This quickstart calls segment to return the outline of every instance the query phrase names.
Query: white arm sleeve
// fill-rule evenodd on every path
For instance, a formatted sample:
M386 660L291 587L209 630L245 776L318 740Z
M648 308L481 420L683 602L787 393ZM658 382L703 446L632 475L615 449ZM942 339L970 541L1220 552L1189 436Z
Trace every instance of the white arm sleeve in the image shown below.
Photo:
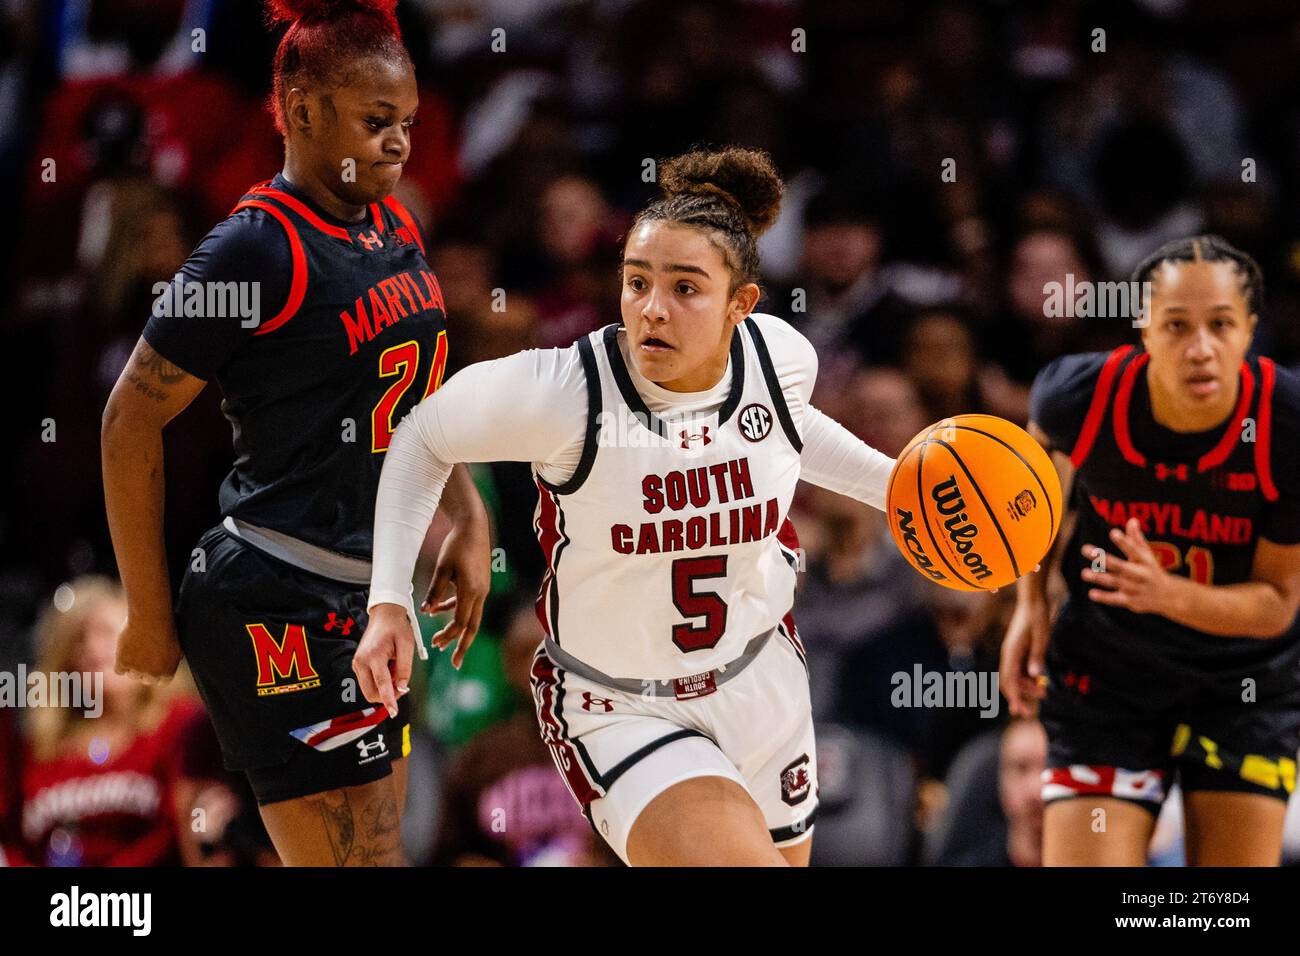
M894 463L893 459L864 443L841 425L809 404L803 411L801 467L801 476L803 480L884 510L887 485Z
M855 499L881 510L885 510L885 494L894 460L867 445L842 426L811 405L811 397L818 372L818 357L812 344L795 328L776 316L755 313L753 317L767 339L773 362L788 407L802 439L801 477L808 482Z
M534 350L466 367L413 409L396 429L382 470L376 502L371 587L368 607L391 602L411 609L412 578L418 554L454 464L466 462L527 461L542 464L580 458L586 423L587 403L585 379L576 347L569 349Z

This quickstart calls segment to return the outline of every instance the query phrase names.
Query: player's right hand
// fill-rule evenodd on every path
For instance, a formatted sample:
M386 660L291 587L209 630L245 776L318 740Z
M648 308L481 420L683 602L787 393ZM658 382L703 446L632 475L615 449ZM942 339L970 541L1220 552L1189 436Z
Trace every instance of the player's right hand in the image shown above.
M164 684L173 677L183 656L175 628L175 623L170 612L159 615L140 614L128 610L127 622L118 637L114 668L116 673L126 675L150 685Z
M409 691L415 637L405 608L395 604L376 604L370 611L369 621L352 660L352 666L364 698L371 703L383 704L392 718L398 715L397 699Z
M1018 601L1001 648L999 679L1001 689L1008 702L1011 716L1033 717L1038 702L1046 695L1046 684L1044 657L1050 633L1049 611L1045 602Z

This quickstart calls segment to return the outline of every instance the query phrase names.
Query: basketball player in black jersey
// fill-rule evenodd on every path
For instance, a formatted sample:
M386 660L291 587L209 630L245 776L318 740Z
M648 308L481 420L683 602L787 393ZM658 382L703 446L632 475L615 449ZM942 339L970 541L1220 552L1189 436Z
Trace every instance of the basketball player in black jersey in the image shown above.
M418 225L392 193L408 156L417 98L413 69L393 16L395 0L271 0L271 18L291 23L276 52L273 104L285 142L285 169L272 180L253 187L199 245L158 303L105 409L102 440L105 492L111 533L129 604L128 622L119 640L117 669L151 681L170 677L184 651L220 738L228 767L247 772L276 848L289 865L388 865L402 862L398 840L409 738L406 701L391 694L377 707L357 694L351 663L366 617L374 501L384 454L399 419L441 383L447 348L442 292L425 259ZM203 535L190 560L174 618L161 528L164 498L161 429L212 380L220 385L237 457L219 495L224 522ZM434 639L441 648L455 642L457 666L474 636L489 583L487 520L467 474L462 468L449 485L452 531L439 557L427 606L456 609L455 620ZM410 678L409 665L392 676L400 695Z
M1133 279L1151 284L1140 345L1058 359L1039 374L1032 393L1030 432L1052 452L1076 519L1073 533L1053 557L1063 572L1069 596L1050 625L1046 567L1020 581L1016 610L1003 647L1000 677L1013 714L1028 714L1038 699L1049 738L1048 769L1044 775L1046 865L1143 865L1158 809L1175 780L1183 791L1187 860L1194 865L1277 865L1287 799L1294 788L1300 733L1300 632L1294 624L1300 593L1300 379L1266 358L1248 354L1260 306L1263 279L1253 260L1217 236L1202 236L1165 245L1138 267Z

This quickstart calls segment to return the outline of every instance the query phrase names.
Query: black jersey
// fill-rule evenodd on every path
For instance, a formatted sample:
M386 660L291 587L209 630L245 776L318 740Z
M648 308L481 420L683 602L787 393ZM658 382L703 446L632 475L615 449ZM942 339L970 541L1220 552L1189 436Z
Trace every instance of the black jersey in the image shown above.
M279 175L249 190L226 219L204 238L154 309L142 335L158 353L192 375L217 382L223 393L222 409L232 426L236 460L219 493L221 512L348 555L371 557L374 503L383 458L396 425L408 410L440 385L448 353L442 290L426 261L417 223L394 196L369 206L364 221L348 224L328 215Z
M1069 610L1099 644L1146 658L1221 672L1248 672L1263 665L1276 672L1295 657L1300 628L1271 641L1209 635L1153 614L1139 614L1090 601L1080 572L1088 563L1080 551L1085 542L1116 554L1108 532L1135 517L1165 569L1205 584L1224 585L1250 580L1254 550L1260 537L1284 546L1300 541L1300 379L1266 358L1252 356L1241 364L1237 408L1222 426L1200 433L1178 433L1160 426L1153 417L1146 377L1147 353L1128 345L1110 352L1064 356L1047 366L1036 378L1031 399L1031 419L1044 430L1054 450L1070 454L1075 471L1071 502L1079 518L1063 557L1062 570L1069 588Z

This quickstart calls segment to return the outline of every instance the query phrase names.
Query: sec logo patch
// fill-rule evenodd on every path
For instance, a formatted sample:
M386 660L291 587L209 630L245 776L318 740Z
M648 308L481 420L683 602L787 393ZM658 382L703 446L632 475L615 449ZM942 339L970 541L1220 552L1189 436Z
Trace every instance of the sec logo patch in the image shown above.
M773 417L771 412L765 405L758 403L752 403L740 411L738 418L738 423L741 434L746 440L756 443L765 438L771 431Z

